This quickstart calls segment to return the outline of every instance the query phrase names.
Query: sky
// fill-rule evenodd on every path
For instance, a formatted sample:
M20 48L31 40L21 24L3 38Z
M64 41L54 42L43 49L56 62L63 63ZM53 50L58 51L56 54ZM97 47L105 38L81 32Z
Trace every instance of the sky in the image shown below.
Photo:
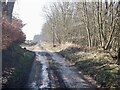
M45 20L45 18L43 14L43 9L41 8L45 7L43 6L48 4L50 3L46 1L48 0L16 0L14 7L13 14L15 16L19 18L23 21L24 24L26 24L22 29L22 30L26 35L26 39L29 40L33 40L34 35L39 34L41 33L42 25L44 24Z

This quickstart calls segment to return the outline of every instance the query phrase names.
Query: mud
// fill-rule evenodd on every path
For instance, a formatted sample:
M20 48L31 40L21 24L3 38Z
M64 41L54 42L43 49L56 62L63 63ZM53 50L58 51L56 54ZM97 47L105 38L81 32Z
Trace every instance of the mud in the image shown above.
M39 46L36 46L31 49L36 52L36 58L33 64L32 70L29 78L28 85L29 88L32 88L36 90L36 89L45 88L49 89L52 88L77 88L81 89L88 88L96 88L96 86L91 84L88 80L85 79L83 74L76 69L76 67L72 66L71 63L66 61L65 58L64 58L56 53L55 52L51 52L44 49Z

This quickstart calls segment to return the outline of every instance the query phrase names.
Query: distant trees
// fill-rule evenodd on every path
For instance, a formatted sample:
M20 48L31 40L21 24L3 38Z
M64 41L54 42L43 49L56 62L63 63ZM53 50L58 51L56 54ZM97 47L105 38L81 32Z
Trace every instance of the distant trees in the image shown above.
M49 41L53 40L52 41L54 42L52 43L56 43L56 42L60 44L63 43L69 39L67 38L71 35L68 35L70 30L71 30L72 19L71 18L73 17L71 17L73 10L74 9L70 7L70 3L68 2L64 3L64 2L62 3L55 3L51 6L50 10L47 10L46 12L47 21L45 24L43 27L45 28L42 28L47 30L48 29L49 29L48 32L50 32L49 37L50 37L49 39L51 38L51 40L48 40ZM44 34L44 31L47 32L44 30L43 31L42 33ZM45 27L44 26L47 26L48 27ZM48 11L50 12L47 12Z
M118 52L118 49L120 45L120 1L113 0L109 0L111 1L109 3L108 0L102 1L104 0L98 0L98 2L89 2L86 0L82 1L84 2L61 2L53 3L50 7L46 7L44 11L44 12L46 16L46 22L44 26L43 27L42 34L44 38L44 40L54 43L58 43L60 44L66 42L70 42L91 48L91 47L102 48L105 50L107 50L110 52L112 51L116 53Z
M40 43L41 39L41 36L39 35L34 35L33 42L36 43Z

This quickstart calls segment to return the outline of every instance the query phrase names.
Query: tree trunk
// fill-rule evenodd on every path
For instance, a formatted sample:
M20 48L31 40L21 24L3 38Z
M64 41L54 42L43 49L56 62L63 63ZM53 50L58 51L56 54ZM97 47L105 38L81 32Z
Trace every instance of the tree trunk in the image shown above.
M12 0L12 3L11 0L8 0L7 5L7 16L9 21L11 22L12 20L12 14L14 6L15 0Z
M118 65L120 65L120 48L119 46L118 52L117 61Z
M118 35L119 33L118 38L119 36L118 43L118 48L119 46L118 51L118 59L117 57L118 61L118 65L120 65L120 36L119 38L120 34L120 30L119 32ZM117 13L118 15L116 16L120 17L120 2L119 0L117 7ZM117 20L119 20L118 23L120 23L120 19ZM120 29L120 24L119 26L119 31ZM120 85L120 80L119 83ZM119 70L120 70L120 69L119 68Z
M92 47L93 46L95 46L95 40L96 42L95 35L96 35L95 31L96 27L95 22L95 11L94 2L92 2L93 4L92 10L93 14L93 36L91 40Z
M102 40L101 36L101 32L100 28L101 30L100 25L100 6L99 8L100 4L99 0L98 1L98 9L97 7L98 13L97 12L98 16L98 21L97 19L98 23L98 31L100 32L98 32L100 43L100 48L102 45Z
M54 28L54 24L53 27L53 48L55 44L55 35Z
M84 10L85 14L84 12L84 17L86 22L85 22L87 33L88 39L88 43L90 49L91 46L91 39L89 26L89 20L88 15L87 11L88 13L87 9L86 0L83 4Z
M111 29L112 30L109 37L107 44L106 44L104 49L107 50L109 46L113 36L113 34L115 30L115 25L116 21L115 23L116 19L115 18L112 24Z
M6 0L3 2L2 3L2 15L5 15L6 13Z

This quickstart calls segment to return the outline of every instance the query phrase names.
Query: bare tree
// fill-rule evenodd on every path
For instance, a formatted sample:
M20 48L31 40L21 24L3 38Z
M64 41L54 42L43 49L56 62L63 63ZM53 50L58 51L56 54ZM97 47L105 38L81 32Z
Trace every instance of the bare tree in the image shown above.
M108 0L102 1L104 0L98 0L98 2L87 2L86 0L83 2L60 2L54 3L49 8L49 12L46 12L47 19L47 23L48 21L50 26L49 26L48 30L50 30L53 32L51 36L54 37L54 42L60 44L66 42L70 42L84 46L88 46L90 48L94 46L94 47L99 48L103 48L103 50L106 50L110 52L113 51L116 53L118 50L120 37L118 33L120 32L119 29L120 26L119 21L120 12L119 9L119 2L120 1L116 2L112 0L108 3ZM53 28L54 26L54 30ZM50 28L52 29L49 29Z

